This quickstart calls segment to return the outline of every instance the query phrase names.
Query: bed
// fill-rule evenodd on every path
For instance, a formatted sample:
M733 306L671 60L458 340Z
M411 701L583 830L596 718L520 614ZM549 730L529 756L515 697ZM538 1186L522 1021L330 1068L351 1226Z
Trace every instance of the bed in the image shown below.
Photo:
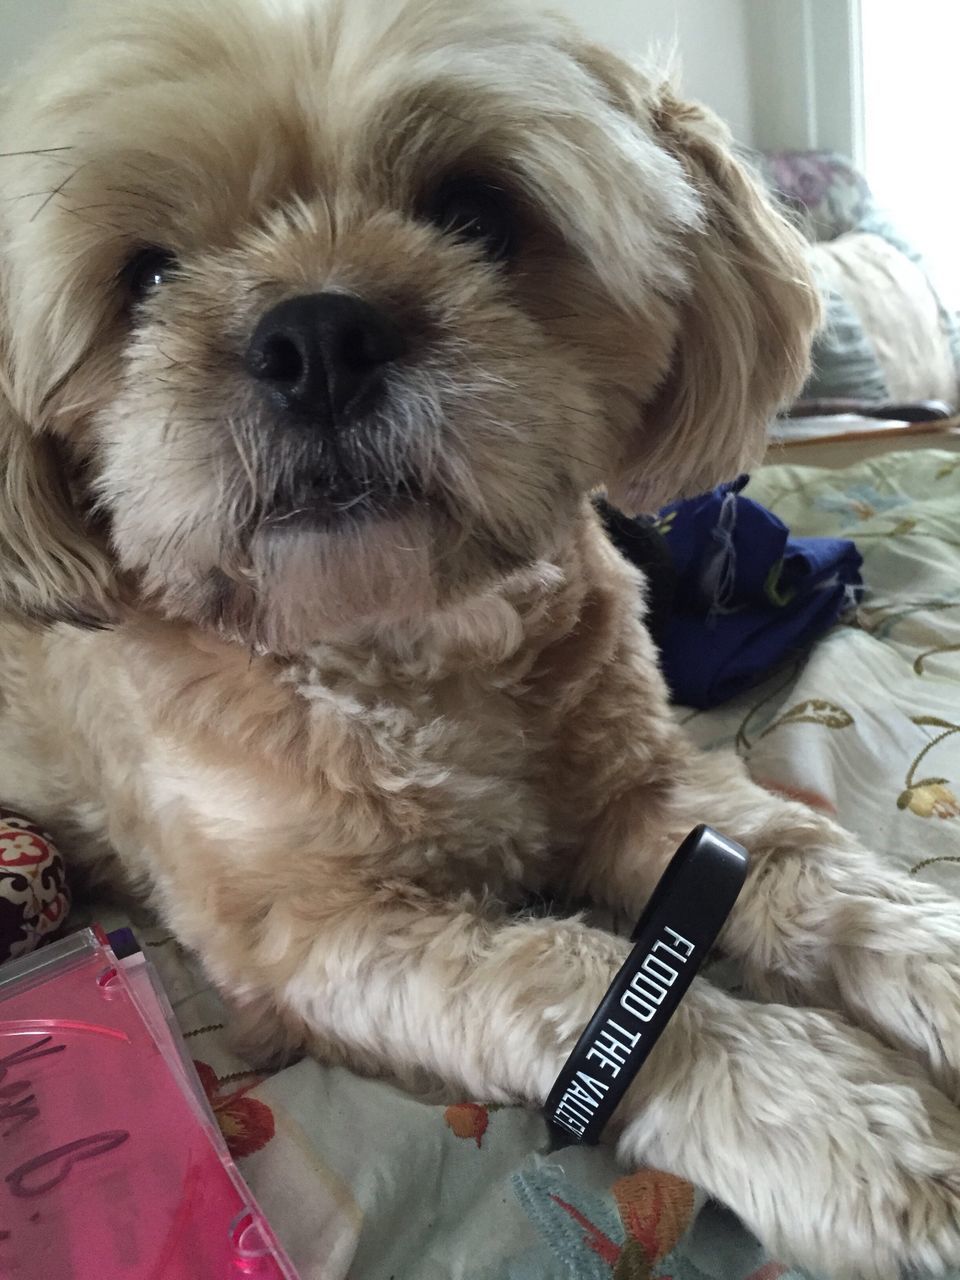
M256 1074L230 1051L223 1007L195 964L163 930L143 921L140 934L165 981L212 1106L241 1167L304 1280L738 1280L797 1280L802 1274L769 1257L732 1217L692 1187L662 1172L619 1169L605 1149L552 1149L540 1116L522 1109L486 1107L470 1098L425 1103L391 1086L305 1060L271 1075ZM752 480L747 493L776 511L796 533L853 536L863 553L867 593L858 608L805 655L798 656L749 693L711 713L676 709L690 734L705 748L734 747L760 781L828 810L891 861L960 895L960 452L916 449L862 460L843 470L781 464L765 467ZM716 976L736 986L721 965Z

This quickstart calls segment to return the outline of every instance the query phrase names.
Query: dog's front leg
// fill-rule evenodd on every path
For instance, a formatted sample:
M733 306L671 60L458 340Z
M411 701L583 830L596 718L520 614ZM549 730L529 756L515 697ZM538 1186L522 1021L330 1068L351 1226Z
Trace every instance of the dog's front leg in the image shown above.
M888 1279L901 1264L933 1267L960 1260L960 1117L913 1066L830 1015L739 1001L697 979L609 1125L624 1161L654 1163L705 1187L734 1210L773 1248L803 1263ZM259 1003L270 1002L318 1054L374 1072L415 1078L427 1072L477 1099L542 1105L563 1063L628 952L625 941L575 920L513 920L396 888L350 894L341 883L325 895L274 903L264 914L260 895L252 895L250 925L242 934L206 925L203 941L209 965L221 982Z
M926 1063L938 1085L956 1100L960 1099L960 902L884 864L835 823L807 807L768 792L750 780L742 763L732 755L709 753L686 759L683 776L651 821L643 792L626 795L600 823L581 871L580 889L638 913L678 839L696 822L708 822L746 847L752 857L749 878L720 939L721 948L740 959L748 991L764 998L840 1008L861 1025ZM617 838L632 823L637 839Z

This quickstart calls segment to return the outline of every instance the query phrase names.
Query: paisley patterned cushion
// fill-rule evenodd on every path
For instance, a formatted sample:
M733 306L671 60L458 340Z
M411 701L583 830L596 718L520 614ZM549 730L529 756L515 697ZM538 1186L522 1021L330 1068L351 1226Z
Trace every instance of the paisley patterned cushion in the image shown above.
M63 861L50 836L22 816L10 810L0 808L0 960L16 957L31 951L57 933L65 920L70 904Z

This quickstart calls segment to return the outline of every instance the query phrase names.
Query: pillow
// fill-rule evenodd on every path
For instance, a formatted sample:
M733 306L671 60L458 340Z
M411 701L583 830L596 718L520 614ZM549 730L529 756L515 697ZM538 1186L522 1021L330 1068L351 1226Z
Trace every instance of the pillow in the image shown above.
M802 393L802 399L862 399L877 401L889 400L890 394L876 351L852 305L831 283L831 275L813 253L811 263L824 306L824 319L820 330L814 340L812 355L812 373Z
M815 372L803 393L804 398L850 397L904 400L940 399L954 405L960 399L955 361L941 303L922 268L882 236L869 232L854 232L809 247L811 265L825 295L827 319L815 347Z
M57 935L65 923L70 905L70 898L65 879L64 862L50 836L23 816L0 806L0 962L26 954Z

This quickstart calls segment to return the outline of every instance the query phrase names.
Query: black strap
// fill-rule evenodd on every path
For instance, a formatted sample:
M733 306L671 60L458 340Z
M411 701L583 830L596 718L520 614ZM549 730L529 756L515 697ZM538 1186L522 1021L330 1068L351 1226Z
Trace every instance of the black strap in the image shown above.
M634 947L562 1068L545 1104L544 1112L555 1137L565 1142L596 1143L610 1117L665 1028L716 939L742 888L749 863L745 849L703 824L694 829L683 842L659 882L632 935Z

